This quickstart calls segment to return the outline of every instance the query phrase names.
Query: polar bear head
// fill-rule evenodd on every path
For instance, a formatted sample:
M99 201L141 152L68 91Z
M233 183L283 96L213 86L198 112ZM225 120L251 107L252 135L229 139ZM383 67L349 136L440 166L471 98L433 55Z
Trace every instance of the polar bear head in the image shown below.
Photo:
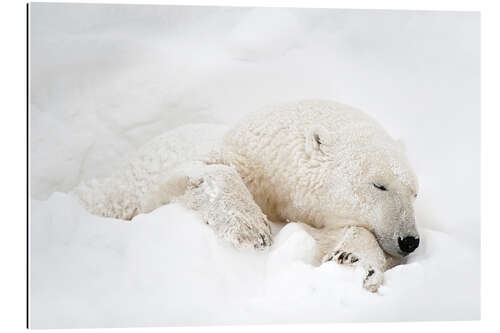
M307 164L316 166L311 172L316 173L315 177L321 181L315 192L321 204L322 215L326 225L331 215L346 220L346 224L354 224L365 227L372 231L382 248L389 254L399 257L405 256L414 251L419 245L419 235L416 228L413 204L417 196L418 184L416 177L406 157L402 144L392 139L377 123L367 116L338 105L334 108L341 116L333 116L305 129L305 151L309 159Z
M231 163L235 165L259 206L272 220L299 221L316 227L353 225L365 227L375 235L381 247L389 254L400 257L409 254L418 246L419 236L416 228L413 205L418 189L417 181L400 143L392 139L376 121L360 111L338 103L327 101L308 100L266 108L262 113L253 115L242 122L226 135L225 143L230 152Z
M323 160L326 168L322 170L324 174L324 184L318 191L321 197L331 202L331 208L325 210L325 214L337 216L347 219L348 223L363 226L372 231L382 248L389 254L399 257L405 256L414 251L419 245L419 236L416 226L413 204L417 196L418 186L416 179L403 153L394 147L375 148L371 142L370 146L374 150L367 152L351 152L350 157L340 162L335 158L333 163ZM328 149L324 148L323 155L328 155Z

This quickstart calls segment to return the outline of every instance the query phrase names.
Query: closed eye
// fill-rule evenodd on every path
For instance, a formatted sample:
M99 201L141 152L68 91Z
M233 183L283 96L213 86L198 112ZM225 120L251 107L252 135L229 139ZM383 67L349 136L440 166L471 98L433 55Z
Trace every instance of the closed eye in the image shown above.
M387 191L387 188L385 186L377 184L374 183L373 186L378 189L383 191Z

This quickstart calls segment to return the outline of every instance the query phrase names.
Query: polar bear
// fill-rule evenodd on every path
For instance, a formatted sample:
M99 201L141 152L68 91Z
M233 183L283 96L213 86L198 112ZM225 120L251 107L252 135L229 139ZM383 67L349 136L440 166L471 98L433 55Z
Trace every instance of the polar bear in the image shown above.
M269 221L298 222L318 242L316 264L332 260L342 264L362 266L365 276L362 284L367 290L375 292L383 281L383 271L400 262L419 246L419 237L415 222L413 205L418 189L418 183L400 143L391 138L374 119L352 107L328 100L303 100L297 102L270 106L249 116L230 129L215 125L188 125L166 133L149 142L130 158L128 162L108 178L81 184L71 192L91 213L128 220L138 214L149 212L162 205L172 202L178 202L198 212L202 220L213 228L217 235L239 247L262 249L271 246L272 239Z

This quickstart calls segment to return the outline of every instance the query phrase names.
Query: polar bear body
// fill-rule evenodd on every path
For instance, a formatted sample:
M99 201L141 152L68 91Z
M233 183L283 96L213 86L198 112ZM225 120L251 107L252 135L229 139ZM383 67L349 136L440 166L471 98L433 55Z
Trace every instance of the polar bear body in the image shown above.
M124 219L129 219L140 213L146 213L162 205L176 201L200 213L202 220L213 228L220 237L240 247L266 248L272 241L268 221L299 221L319 243L318 259L353 264L359 262L366 271L365 288L374 292L382 282L381 273L387 266L387 257L403 257L418 247L418 234L415 226L413 202L418 190L417 181L400 144L391 138L375 120L358 110L335 102L320 100L307 100L269 107L248 117L230 129L215 125L192 125L181 127L160 136L146 144L109 178L83 183L72 192L94 214Z

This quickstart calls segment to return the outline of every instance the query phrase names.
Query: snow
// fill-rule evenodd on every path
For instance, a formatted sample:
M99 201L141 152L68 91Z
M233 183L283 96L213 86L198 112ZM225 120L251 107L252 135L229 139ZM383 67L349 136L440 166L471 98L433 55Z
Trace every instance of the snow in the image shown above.
M31 327L108 327L259 323L412 320L462 320L479 318L479 158L480 154L479 13L462 12L360 11L351 10L89 5L32 3L31 8L31 222ZM351 268L329 263L316 267L310 265L315 243L297 224L273 225L275 245L266 253L238 251L214 238L213 232L191 212L171 204L127 222L91 216L65 194L82 180L107 175L136 148L155 136L183 124L206 122L229 125L260 106L305 98L328 98L361 108L380 121L392 136L402 139L421 183L416 212L422 243L407 264L386 271L384 286L374 295L361 289L361 275Z
M31 325L37 328L70 327L110 327L314 322L412 320L449 320L478 318L479 302L476 289L467 287L463 282L478 285L479 279L475 257L460 243L443 233L424 229L422 233L423 244L404 266L397 266L384 274L386 279L378 294L372 294L362 289L362 274L355 269L330 262L318 267L312 265L316 243L297 223L289 223L281 229L275 225L275 244L268 252L238 250L217 239L211 229L194 214L177 205L164 206L148 214L139 215L129 222L90 215L69 196L55 192L47 201L32 201L32 232L32 286Z

